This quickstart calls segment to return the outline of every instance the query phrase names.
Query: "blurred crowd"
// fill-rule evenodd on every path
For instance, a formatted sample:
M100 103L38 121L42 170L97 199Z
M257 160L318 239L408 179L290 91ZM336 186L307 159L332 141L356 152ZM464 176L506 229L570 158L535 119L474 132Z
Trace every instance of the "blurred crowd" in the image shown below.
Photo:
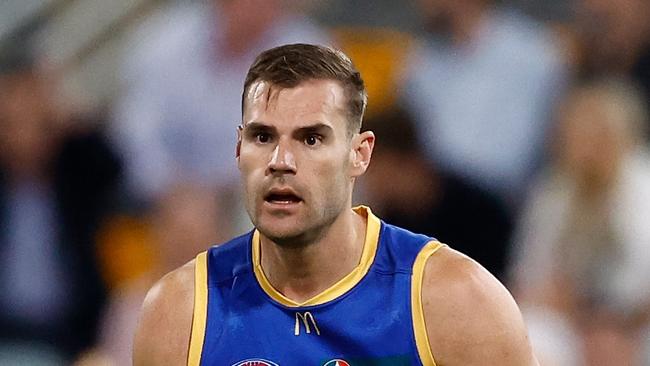
M211 0L207 1L170 1L142 22L120 54L120 92L108 105L85 111L58 91L59 75L43 56L18 39L3 43L0 55L0 365L130 365L131 341L144 294L157 279L212 245L251 229L243 208L235 159L236 128L241 118L241 92L246 71L258 52L276 45L299 42L333 45L349 54L365 78L370 97L364 128L375 131L377 143L369 172L359 181L355 201L369 205L385 221L433 236L477 260L507 285L520 305L542 366L650 365L650 140L647 133L650 122L650 3L646 0L418 0L406 1ZM412 17L411 21L391 22L391 16ZM407 11L392 11L397 3Z

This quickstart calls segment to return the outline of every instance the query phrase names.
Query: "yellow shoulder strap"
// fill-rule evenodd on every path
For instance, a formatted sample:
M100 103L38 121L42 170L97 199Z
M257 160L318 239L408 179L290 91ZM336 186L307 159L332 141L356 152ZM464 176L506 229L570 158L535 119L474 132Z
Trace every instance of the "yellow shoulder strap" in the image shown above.
M422 286L425 266L429 257L435 253L439 249L445 245L437 241L431 241L424 246L418 254L414 263L411 282L411 302L413 322L417 350L421 360L425 366L437 366L430 348L425 322L422 300Z
M196 257L195 266L194 303L191 337L189 343L188 366L200 366L201 357L205 334L207 315L208 290L207 271L207 252L202 252Z

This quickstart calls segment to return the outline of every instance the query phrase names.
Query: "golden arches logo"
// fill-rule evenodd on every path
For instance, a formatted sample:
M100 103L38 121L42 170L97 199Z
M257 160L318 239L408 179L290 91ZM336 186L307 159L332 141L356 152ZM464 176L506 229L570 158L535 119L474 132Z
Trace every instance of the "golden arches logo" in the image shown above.
M311 313L312 312L303 312L305 313L295 312L295 323L294 336L300 336L301 325L300 324L304 325L305 331L307 334L311 334L311 330L310 323L318 336L320 335L320 331L316 323L315 319Z

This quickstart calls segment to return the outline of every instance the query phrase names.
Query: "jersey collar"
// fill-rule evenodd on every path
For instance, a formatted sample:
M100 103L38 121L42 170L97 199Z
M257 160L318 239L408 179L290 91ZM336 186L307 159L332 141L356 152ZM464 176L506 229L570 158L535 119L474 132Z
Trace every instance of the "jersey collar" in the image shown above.
M266 294L279 303L288 307L299 307L319 305L333 300L343 295L349 291L360 282L362 278L366 275L374 261L378 245L379 235L381 225L380 221L371 211L367 206L359 206L352 209L358 214L365 217L367 221L364 246L359 264L351 272L329 288L318 294L305 302L299 303L288 298L283 295L272 286L263 271L261 265L261 258L260 235L258 230L254 231L252 239L252 257L254 273L258 282Z

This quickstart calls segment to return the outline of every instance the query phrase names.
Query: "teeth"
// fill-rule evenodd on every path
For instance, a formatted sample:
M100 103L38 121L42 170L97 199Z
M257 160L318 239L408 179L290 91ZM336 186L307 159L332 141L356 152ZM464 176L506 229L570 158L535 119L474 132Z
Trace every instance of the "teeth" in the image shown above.
M287 204L296 203L300 201L301 200L296 197L284 197L272 196L267 199L268 202L279 204Z
M300 201L300 199L298 197L286 195L270 195L267 199L267 200L272 201L285 202Z

